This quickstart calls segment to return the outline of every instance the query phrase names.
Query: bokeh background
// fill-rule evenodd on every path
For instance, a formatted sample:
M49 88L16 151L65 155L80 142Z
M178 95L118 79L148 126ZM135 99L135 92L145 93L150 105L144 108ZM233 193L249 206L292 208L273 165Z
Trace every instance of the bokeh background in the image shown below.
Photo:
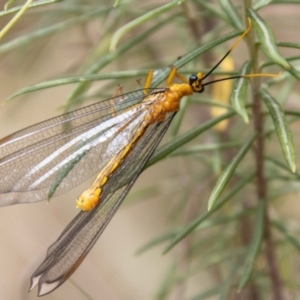
M54 292L44 297L45 300L72 299L102 299L106 300L125 299L189 299L214 287L222 275L218 269L206 271L203 264L187 280L185 276L189 273L189 263L186 254L189 243L184 242L162 257L163 245L152 248L140 255L135 254L139 248L153 238L187 222L200 212L205 212L210 189L216 179L208 170L208 164L202 161L190 160L184 156L167 159L146 170L140 177L127 198L95 246L71 279ZM67 0L30 9L0 42L0 96L1 102L21 88L49 80L85 73L87 69L102 57L107 57L111 40L117 29L145 13L168 3L168 1L121 1L120 5L113 9L114 1L77 1ZM27 294L30 276L43 260L47 249L76 214L75 199L89 183L87 182L66 194L53 200L48 205L44 202L33 204L0 208L0 300L22 300L37 299L36 289ZM180 56L234 29L230 24L205 9L201 2L207 2L221 11L219 1L184 1L134 28L122 37L118 44L117 49L133 37L151 28L161 21L166 22L150 35L136 42L135 46L115 58L98 72L103 74L118 71L158 69L168 66ZM35 123L57 115L64 111L66 102L74 88L75 84L58 86L19 96L0 106L0 133L1 137ZM262 8L259 12L272 28L277 40L299 43L300 7L296 4L274 4ZM122 84L124 93L138 88L137 78L143 80L145 76L132 76L132 78L121 78L94 82L80 99L83 103L71 105L77 107L112 96L118 84ZM170 135L177 135L210 118L209 108L193 102L186 110L179 130L172 128L163 141L168 142ZM298 192L276 203L273 213L288 218L298 229L300 212ZM229 41L188 65L184 71L205 69L213 65L233 42ZM246 46L242 44L231 54L237 70L247 58ZM299 86L295 84L288 99L289 109L299 109ZM193 255L200 256L201 248L205 246L202 256L202 263L210 246L210 239L197 242ZM80 16L101 8L108 10L95 16L90 16L81 22L75 22ZM52 34L41 33L39 37L34 37L34 33L62 24L60 29L53 29ZM299 50L285 48L280 52L286 56L299 55ZM216 135L207 133L198 143L212 142L216 139ZM12 18L13 14L0 17L1 28ZM295 144L297 146L299 129L296 124L293 129ZM242 136L243 130L234 128L234 134ZM68 19L74 21L73 25L63 26ZM275 146L273 151L279 155L281 150ZM240 2L235 0L236 8L240 8ZM221 157L212 155L213 161ZM22 5L21 0L12 5ZM218 174L218 163L214 172ZM2 8L6 1L0 1ZM210 99L207 93L203 99ZM275 73L280 68L273 67ZM220 235L223 229L218 227Z

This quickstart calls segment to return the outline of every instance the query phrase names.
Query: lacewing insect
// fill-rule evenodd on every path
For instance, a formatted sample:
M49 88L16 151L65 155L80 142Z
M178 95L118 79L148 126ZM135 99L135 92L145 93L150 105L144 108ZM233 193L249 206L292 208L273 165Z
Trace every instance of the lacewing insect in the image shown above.
M52 292L69 278L85 258L115 213L159 143L179 107L181 98L190 94L203 92L204 86L220 80L202 83L206 79L249 31L251 24L249 19L249 27L237 40L219 63L207 74L200 73L190 76L188 80L177 72L176 68L172 67L166 82L167 88L150 88L152 70L148 73L144 89L125 94L87 106L23 129L0 140L0 174L1 178L0 193L0 206L22 203L30 203L50 199L68 191L87 179L95 173L99 172L93 184L79 196L76 202L81 211L68 225L55 243L50 246L45 259L33 274L31 280L30 291L38 284L38 295L41 296ZM242 77L261 76L264 74L249 74ZM175 76L181 80L180 84L173 83ZM235 76L223 80L241 77Z

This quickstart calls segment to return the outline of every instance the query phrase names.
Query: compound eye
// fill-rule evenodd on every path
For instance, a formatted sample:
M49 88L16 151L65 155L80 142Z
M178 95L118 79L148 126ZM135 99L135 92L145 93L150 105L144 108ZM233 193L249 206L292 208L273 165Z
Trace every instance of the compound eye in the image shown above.
M189 84L191 85L198 80L197 76L195 75L191 75L189 78Z

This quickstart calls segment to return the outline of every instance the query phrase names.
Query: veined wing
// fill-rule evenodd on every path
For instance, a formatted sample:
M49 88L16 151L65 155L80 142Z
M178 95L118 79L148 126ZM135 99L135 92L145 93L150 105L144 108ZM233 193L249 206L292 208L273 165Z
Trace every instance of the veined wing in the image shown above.
M90 211L86 212L81 211L71 222L65 229L59 238L48 250L47 255L44 261L32 276L30 291L34 286L38 285L38 292L39 296L47 294L54 290L70 277L80 264L91 249L111 219L130 189L154 151L168 127L175 113L171 113L163 122L154 124L149 126L144 134L114 173L112 173L110 179L103 188L100 205Z
M147 103L142 101L145 96L142 91L136 91L93 104L31 126L6 137L0 141L0 175L1 179L0 190L0 206L45 200L63 193L75 187L90 177L98 171L109 161L113 154L126 145L130 139L135 127L142 121L147 109ZM161 89L153 89L148 93L160 93Z

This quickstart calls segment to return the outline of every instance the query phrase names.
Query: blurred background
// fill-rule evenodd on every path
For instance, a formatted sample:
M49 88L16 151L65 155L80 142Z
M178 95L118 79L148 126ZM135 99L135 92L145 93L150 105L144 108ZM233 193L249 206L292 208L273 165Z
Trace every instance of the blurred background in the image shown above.
M162 69L175 62L177 58L237 28L230 21L220 1L134 1L122 1L114 7L114 1L83 1L68 0L47 2L28 10L0 42L0 97L2 104L0 108L0 137L74 108L107 98L113 95L118 85L122 85L124 93L139 88L137 80L143 82L148 69ZM189 155L182 153L157 163L142 174L121 207L88 256L70 279L53 293L46 295L43 299L108 299L218 299L218 289L230 273L220 263L227 259L222 254L232 242L239 251L238 241L242 224L234 221L203 230L185 239L166 255L161 256L165 243L152 248L137 256L136 251L154 238L185 225L199 215L206 212L209 193L231 152L235 150L236 144L224 151L215 150ZM93 181L93 173L91 180L62 196L51 200L50 204L40 203L0 208L0 298L4 300L22 300L37 299L37 289L27 293L31 275L43 260L49 247L78 212L75 207L75 199ZM298 4L270 4L257 1L261 6L259 13L272 29L278 41L299 43L300 10ZM211 111L207 101L211 100L214 90L184 101L184 108L161 143L165 143L211 118ZM293 191L273 198L271 213L275 218L284 218L295 232L299 234L299 219L300 213L298 192L299 184L294 180L289 186L293 186ZM193 146L211 144L223 141L233 143L253 129L237 118L222 132L209 130L192 142ZM63 83L70 77L85 74L114 74L115 79L99 80L83 85L79 83L63 84L54 83L51 87L23 94L4 103L5 99L22 88L60 78ZM182 70L183 74L210 69L232 44L231 40L209 51L186 65ZM288 110L299 110L299 84L290 79L289 84L282 82L274 88L273 95L280 94ZM293 251L292 245L277 251L285 280L299 271L299 258ZM229 291L223 299L267 299L269 295L269 286L264 275L264 261L258 260L260 272L257 281L261 294L260 298L246 297ZM249 58L243 41L230 56L235 65L220 72L232 74ZM116 45L114 52L109 49L118 29L148 12L153 12L152 16L123 34ZM219 212L219 217L242 212L238 199ZM282 160L281 150L276 139L268 143L267 150ZM286 57L299 56L299 48L280 48L280 53ZM299 286L291 283L286 285L288 297L297 297ZM1 13L0 28L4 27L15 13ZM296 151L299 143L299 129L296 121L292 126ZM251 204L254 188L250 186L243 195L247 195ZM242 15L241 1L233 1L237 11ZM272 65L268 72L277 73L281 68ZM16 1L9 8L22 5L23 1ZM245 170L254 163L249 160L244 165ZM115 75L119 71L129 71L124 75ZM278 243L284 243L279 235ZM199 298L209 291L207 297ZM3 8L6 2L0 1Z

